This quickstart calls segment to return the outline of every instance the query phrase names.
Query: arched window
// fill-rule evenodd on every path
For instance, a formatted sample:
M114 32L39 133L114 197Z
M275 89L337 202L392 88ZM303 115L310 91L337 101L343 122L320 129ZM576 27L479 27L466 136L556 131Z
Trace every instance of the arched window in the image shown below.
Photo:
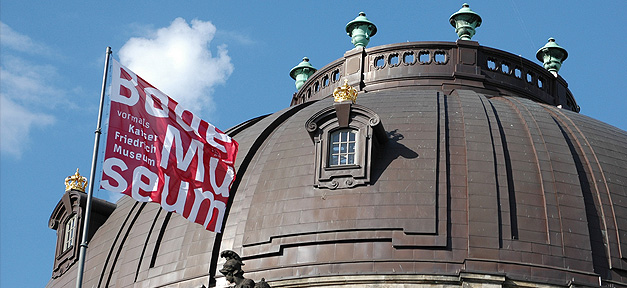
M343 129L332 132L330 136L328 162L329 166L333 166L350 165L356 164L357 135L357 131L352 129Z

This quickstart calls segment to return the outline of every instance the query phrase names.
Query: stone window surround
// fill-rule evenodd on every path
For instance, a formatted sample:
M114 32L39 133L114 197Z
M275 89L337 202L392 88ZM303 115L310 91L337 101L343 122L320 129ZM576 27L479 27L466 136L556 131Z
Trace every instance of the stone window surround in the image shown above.
M305 124L315 147L315 173L314 186L318 188L339 189L369 184L371 180L371 170L373 155L377 147L387 140L387 136L379 117L375 112L366 107L348 102L341 102L325 108L314 114ZM329 165L331 134L341 129L351 129L356 131L356 144L355 164L349 165Z
M53 278L60 276L72 266L78 259L79 237L76 235L81 235L83 226L82 215L81 198L87 198L80 195L86 193L73 190L65 193L50 219L49 224L50 228L57 230L57 240L55 257L53 269ZM66 230L68 221L75 216L74 231L74 236L71 245L66 248Z
M78 260L80 243L83 234L85 206L87 198L87 194L81 191L72 189L64 194L53 211L48 224L49 228L57 231L57 239L52 278L57 278L65 273ZM110 203L104 200L96 198L92 198L92 209L89 228L88 241L107 219L116 208L116 204ZM75 217L74 230L74 235L70 246L65 246L66 234L66 224L71 217Z

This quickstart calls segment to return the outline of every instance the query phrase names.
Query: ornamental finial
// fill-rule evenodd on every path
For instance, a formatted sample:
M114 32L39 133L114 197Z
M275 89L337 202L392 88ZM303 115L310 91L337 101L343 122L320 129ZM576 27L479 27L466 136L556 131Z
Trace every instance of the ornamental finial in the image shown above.
M304 57L302 61L297 66L293 67L290 71L290 77L294 79L297 90L301 88L310 76L314 74L318 70L312 66L309 62L309 57Z
M335 102L339 103L344 101L351 100L353 104L356 102L357 94L358 96L358 91L354 88L352 86L348 85L348 79L344 79L344 85L336 88L333 93L334 98Z
M468 3L463 3L462 8L455 13L450 16L449 21L452 26L455 27L455 30L458 35L459 39L464 40L470 40L474 36L476 31L475 29L481 25L482 21L481 17L476 13L470 9Z
M563 62L568 56L568 52L564 48L560 46L556 43L554 38L551 37L545 45L537 51L536 56L538 60L543 62L544 68L551 72L556 78Z
M376 25L367 19L365 12L360 12L358 16L353 20L346 24L345 31L346 29L347 35L351 37L351 41L355 47L366 47L369 42L371 37L375 35L377 31Z
M77 168L76 172L73 176L68 176L65 180L66 190L64 191L77 190L85 193L85 189L87 185L87 178L79 174L79 169Z

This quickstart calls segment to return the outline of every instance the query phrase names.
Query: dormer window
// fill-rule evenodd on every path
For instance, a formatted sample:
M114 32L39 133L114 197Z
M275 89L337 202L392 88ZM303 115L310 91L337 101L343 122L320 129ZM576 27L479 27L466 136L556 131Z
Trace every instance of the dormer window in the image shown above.
M56 278L65 273L78 259L79 249L84 221L84 206L86 202L87 195L82 191L71 189L65 193L57 205L52 214L49 221L49 227L57 231L57 242L52 277ZM100 199L92 198L92 216L90 223L90 231L88 235L88 241L98 229L106 220L116 207L116 205Z
M359 92L349 84L346 78L343 85L335 89L333 93L335 104L319 111L308 119L305 125L315 146L315 187L334 189L351 188L358 185L366 185L370 183L370 178L373 155L377 146L387 140L387 136L379 117L375 112L366 107L354 104Z
M81 205L86 199L86 195L83 191L70 190L65 193L53 212L49 221L49 227L57 231L57 241L54 265L53 270L53 279L65 273L78 259L79 236L82 230L83 209Z
M314 186L319 188L340 189L369 184L373 156L377 146L387 140L387 136L378 115L366 107L348 102L342 102L323 109L311 117L306 123L306 127L314 143L316 153Z
M357 136L357 131L352 129L341 129L331 133L329 144L330 144L329 155L328 163L330 167L348 165L352 165L356 164Z
M65 179L66 191L55 208L49 220L49 227L57 231L57 240L52 277L56 278L64 274L78 260L79 252L80 238L84 225L83 221L84 217L87 195L84 191L87 184L86 178L81 176L77 169L77 173ZM107 219L117 205L100 199L92 198L92 215L89 227L88 241L98 229Z

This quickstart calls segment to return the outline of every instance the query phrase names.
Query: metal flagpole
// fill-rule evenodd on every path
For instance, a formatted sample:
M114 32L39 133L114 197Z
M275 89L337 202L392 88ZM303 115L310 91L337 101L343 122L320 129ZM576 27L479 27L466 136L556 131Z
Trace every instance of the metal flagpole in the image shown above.
M80 246L78 270L76 285L77 288L81 288L83 278L85 257L87 246L89 227L91 208L93 194L94 182L96 170L97 156L99 145L99 141L101 133L101 124L107 78L109 62L110 56L112 52L111 47L107 47L103 77L98 116L97 128L95 132L95 140L92 159L92 164L90 174L89 185L86 205L82 237Z

